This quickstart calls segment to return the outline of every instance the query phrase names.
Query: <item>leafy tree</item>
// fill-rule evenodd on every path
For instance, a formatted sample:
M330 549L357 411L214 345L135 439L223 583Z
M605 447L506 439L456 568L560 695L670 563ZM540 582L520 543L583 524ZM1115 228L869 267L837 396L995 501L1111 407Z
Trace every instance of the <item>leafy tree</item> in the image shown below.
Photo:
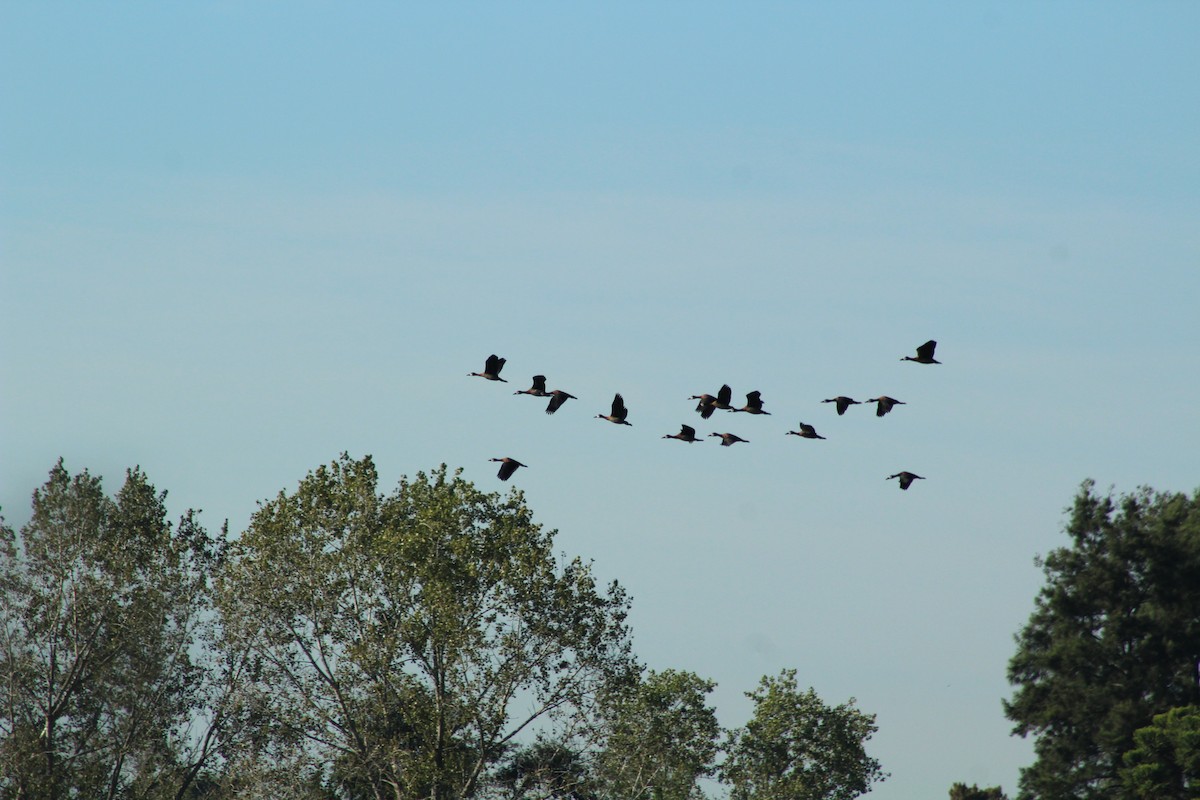
M72 477L59 461L33 496L31 520L17 533L0 523L0 767L0 797L45 800L64 798L170 798L187 796L214 751L219 718L210 705L212 688L200 652L211 619L207 578L214 544L189 511L174 528L166 519L164 500L139 469L130 470L115 500L104 495L100 480L84 472Z
M1122 773L1124 784L1131 796L1144 800L1189 800L1200 797L1200 707L1189 706L1174 709L1154 717L1152 724L1136 731L1134 737L1135 747L1124 755L1125 768Z
M253 668L247 675L244 717L255 721L259 732L240 770L251 772L282 759L295 774L320 773L330 790L350 797L446 799L471 796L520 732L587 713L598 692L611 682L628 679L633 667L625 621L628 603L619 585L599 591L587 565L577 559L560 565L552 553L553 535L534 523L520 493L486 495L445 467L402 480L394 494L380 495L373 461L345 456L310 473L296 489L260 506L240 540L232 545L218 583L227 646L253 652Z
M589 766L582 751L565 742L542 739L529 746L516 749L508 761L495 774L496 784L505 790L509 798L516 800L533 797L560 800L594 800L598 798Z
M1036 762L1021 772L1020 797L1053 800L1131 797L1120 780L1124 754L1135 747L1134 732L1173 707L1200 704L1200 495L1161 494L1145 489L1118 499L1094 494L1092 482L1086 482L1077 496L1066 529L1072 546L1053 550L1041 563L1047 580L1037 597L1033 614L1017 638L1017 652L1009 662L1008 679L1018 688L1004 708L1019 735L1035 735Z
M982 789L976 783L969 787L963 783L954 783L949 792L949 800L1008 800L1000 786Z
M606 796L626 800L686 800L702 796L699 779L713 775L720 733L714 709L705 702L716 684L689 672L667 670L662 672L650 671L636 684L610 696L605 704L604 742L596 758L597 781L604 787Z
M811 688L803 692L798 689L795 670L785 670L777 677L763 677L757 691L746 693L754 702L754 714L744 728L730 733L726 747L726 759L720 770L722 780L732 786L731 800L849 800L867 792L872 784L886 778L877 761L866 754L865 743L877 729L874 717L858 710L853 699L836 707L826 706Z

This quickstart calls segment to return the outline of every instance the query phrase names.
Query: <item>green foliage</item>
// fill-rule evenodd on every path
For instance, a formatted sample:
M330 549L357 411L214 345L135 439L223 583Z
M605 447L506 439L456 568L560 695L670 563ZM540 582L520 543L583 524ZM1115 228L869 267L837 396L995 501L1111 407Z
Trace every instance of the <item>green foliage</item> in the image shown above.
M963 783L954 783L949 792L949 800L1008 800L1000 786L983 789L974 784L969 787Z
M858 710L853 699L836 707L826 706L811 688L803 692L798 689L795 670L785 670L776 678L763 677L757 691L746 693L754 702L754 715L743 729L730 733L720 777L732 787L731 800L849 800L867 792L872 784L886 778L877 761L866 754L865 743L877 729L874 717Z
M1135 747L1124 755L1125 767L1122 772L1122 779L1131 796L1143 800L1191 800L1200 797L1200 708L1193 706L1175 708L1154 717L1152 724L1136 731L1134 735Z
M213 544L190 511L175 528L166 521L164 499L137 469L129 471L115 500L104 495L100 480L84 472L72 478L59 461L33 496L31 520L17 534L0 524L0 684L6 688L0 709L0 798L170 798L187 790L212 752L210 732L190 727L211 696L206 669L194 656L209 623L208 579Z
M608 697L604 714L606 718L604 742L596 760L596 776L607 797L629 800L686 800L702 796L698 784L701 778L713 775L721 730L713 708L705 701L716 685L690 672L667 670L662 672L650 671L636 684Z
M512 739L535 722L582 716L603 687L629 678L633 665L625 622L628 603L619 585L598 591L587 565L577 559L560 565L552 553L553 534L536 525L519 491L504 497L483 493L445 467L404 480L392 495L379 495L373 462L345 457L308 475L296 490L261 506L241 540L232 547L219 583L227 646L253 653L254 670L247 678L246 710L258 723L256 764L291 759L294 771L309 772L337 763L324 779L350 796L453 798L471 796Z
M1042 562L1047 581L1036 600L1035 611L1017 638L1018 647L1008 666L1009 680L1018 688L1004 709L1020 735L1036 735L1036 763L1022 771L1020 797L1055 800L1127 797L1120 776L1124 753L1135 747L1134 732L1174 706L1200 705L1200 495L1156 494L1147 489L1119 498L1096 496L1089 481L1076 498L1067 529L1072 546L1053 550Z

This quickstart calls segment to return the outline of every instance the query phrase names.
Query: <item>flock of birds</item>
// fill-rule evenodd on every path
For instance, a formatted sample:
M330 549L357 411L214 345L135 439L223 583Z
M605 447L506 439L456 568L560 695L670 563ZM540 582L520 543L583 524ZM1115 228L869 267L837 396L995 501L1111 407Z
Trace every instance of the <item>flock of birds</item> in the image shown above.
M740 408L732 406L732 391L729 385L722 385L716 395L707 394L693 395L689 399L699 401L695 409L705 421L717 410L748 413L755 415L771 415L763 407L761 392L753 390L746 395L746 404ZM534 375L531 387L514 393L550 399L544 413L553 415L570 399L579 399L569 393L559 389L547 391L546 376ZM822 403L834 403L838 415L843 415L851 405L875 403L877 417L883 417L895 407L906 403L888 396L882 395L865 401L858 401L846 396L824 399ZM632 426L627 420L628 411L621 393L614 396L609 414L597 414L596 418L620 425ZM500 374L507 360L494 354L487 358L483 372L469 372L469 376L479 377L492 381L507 382ZM916 356L905 356L901 360L924 364L941 364L934 357L937 341L930 340L916 348ZM520 468L526 465L510 457L488 459L500 463L498 474L499 480L506 481ZM705 441L696 436L696 428L683 424L679 432L661 437L692 443ZM907 490L914 481L925 478L907 470L888 476L887 480L898 479L901 490ZM800 422L797 430L786 433L810 439L826 439L817 433L813 425ZM734 434L713 432L708 436L720 438L722 447L749 441Z

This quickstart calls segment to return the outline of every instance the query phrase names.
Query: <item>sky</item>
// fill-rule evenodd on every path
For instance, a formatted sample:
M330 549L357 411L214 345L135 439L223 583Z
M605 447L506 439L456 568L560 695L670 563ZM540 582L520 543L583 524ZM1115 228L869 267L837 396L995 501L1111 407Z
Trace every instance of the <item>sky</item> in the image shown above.
M539 522L558 531L557 548L630 591L636 652L652 669L688 669L719 683L711 698L724 726L743 724L757 679L790 667L830 705L853 698L880 726L867 749L891 775L869 795L880 800L944 797L954 781L1014 789L1033 749L1003 716L1007 662L1043 579L1034 558L1064 544L1064 512L1086 478L1103 491L1195 491L1200 474L1200 4L1061 2L1049 3L120 3L3 3L0 18L0 506L10 526L28 520L30 496L58 458L119 488L126 469L139 464L176 514L195 507L210 530L243 531L257 505L343 453L374 456L386 493L404 476L449 464L485 490L522 489ZM688 398L730 384L737 404L758 389L770 417L720 412L702 421ZM512 395L536 374L577 397L549 418L540 399ZM823 400L840 394L905 400L883 419L856 405L840 418ZM504 384L470 377L493 352L507 359ZM630 428L599 420L617 391L627 400ZM937 339L939 366L900 361L926 339ZM504 455L529 465L503 484L488 459ZM707 439L695 445L660 438L687 423ZM904 492L886 477L903 469L926 476ZM801 421L815 425L825 441L785 435ZM706 435L727 430L750 441L727 448Z

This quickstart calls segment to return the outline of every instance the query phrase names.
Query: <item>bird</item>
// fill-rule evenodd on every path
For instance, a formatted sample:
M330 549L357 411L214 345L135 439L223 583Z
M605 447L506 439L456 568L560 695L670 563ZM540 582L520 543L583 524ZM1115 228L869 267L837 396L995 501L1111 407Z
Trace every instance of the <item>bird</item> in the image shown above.
M498 376L507 360L492 354L487 358L485 368L483 372L475 372L469 373L469 376L476 376L495 381L506 382L508 381Z
M597 415L597 418L604 419L616 424L632 425L626 421L628 411L619 392L614 397L612 404L610 415Z
M702 442L703 440L695 436L695 429L687 425L681 425L681 429L679 433L665 435L661 438L671 438L690 443L695 442Z
M937 343L935 340L929 340L916 349L917 357L906 356L900 359L925 364L941 364L941 362L934 359L934 353Z
M887 480L899 478L899 485L901 490L907 490L915 479L926 479L923 477L907 471L902 471L888 477Z
M530 389L524 390L518 390L513 394L525 394L537 397L545 397L550 395L546 390L546 377L543 375L535 375L532 379L532 385Z
M507 481L515 472L520 467L528 466L510 457L492 458L488 461L495 462L499 462L501 465L497 474L500 480Z
M843 415L848 407L853 404L862 404L861 401L857 401L845 396L838 396L834 398L823 400L822 403L836 403L836 407L838 415Z
M576 397L562 390L556 389L548 394L551 398L545 411L546 414L553 414L569 399L577 399Z
M764 411L762 407L761 392L756 390L746 394L747 402L743 408L737 409L730 409L736 412L738 411L758 415L770 415L770 412Z
M732 433L710 433L709 437L720 437L722 441L721 446L730 446L738 442L750 443L746 440L745 440Z
M827 438L816 433L814 426L800 422L798 431L787 431L787 434L800 436L804 438L817 439L823 439Z
M895 405L907 404L903 402L887 396L881 396L877 398L872 398L865 402L873 402L877 403L876 416L881 417L890 412Z

